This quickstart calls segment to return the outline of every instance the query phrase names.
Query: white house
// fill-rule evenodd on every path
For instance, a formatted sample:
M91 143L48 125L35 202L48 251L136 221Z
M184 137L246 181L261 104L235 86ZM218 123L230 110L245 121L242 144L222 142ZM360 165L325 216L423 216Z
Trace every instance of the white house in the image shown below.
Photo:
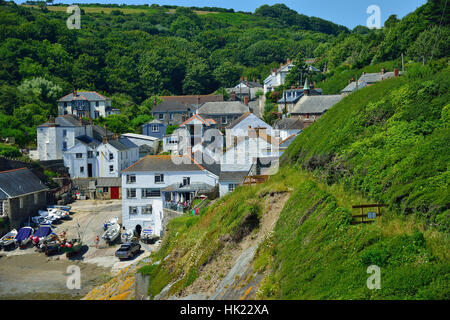
M64 164L68 169L71 178L79 178L102 177L108 178L120 177L122 170L139 160L139 147L126 138L114 139L110 139L104 138L102 142L87 136L76 137L77 143L64 153Z
M63 115L70 114L74 115L78 118L91 118L95 119L101 117L105 117L114 114L120 114L120 109L116 109L112 107L111 99L100 94L94 91L82 91L78 92L75 90L71 93L66 95L58 100L58 114Z
M76 138L80 136L88 136L93 137L93 126L85 122L79 120L75 117L71 115L66 115L57 117L37 127L37 142L38 156L40 161L59 160L63 159L63 155L65 151L73 147L76 143Z
M104 139L103 143L97 148L99 165L99 177L120 177L123 170L135 163L139 160L139 147L126 138L121 138L117 139L110 139L108 140Z
M76 138L76 144L64 152L64 164L68 169L71 178L80 178L99 177L99 165L97 153L97 148L101 143L101 142L90 137L86 136L81 136Z
M270 75L264 80L264 94L265 94L272 91L279 86L284 84L287 75L294 66L289 59L287 62L285 65L281 65L279 69L274 69L272 70Z
M122 181L122 216L123 226L128 230L136 230L151 227L155 235L162 236L163 229L164 209L176 211L180 211L198 195L213 189L218 184L218 176L209 171L190 156L146 156L127 169L123 170Z

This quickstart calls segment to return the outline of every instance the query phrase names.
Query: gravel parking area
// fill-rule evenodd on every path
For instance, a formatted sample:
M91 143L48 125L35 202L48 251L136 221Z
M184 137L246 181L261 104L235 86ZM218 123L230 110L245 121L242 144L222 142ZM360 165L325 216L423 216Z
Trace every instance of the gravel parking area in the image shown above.
M113 255L121 244L109 245L101 239L98 250L95 246L94 240L96 236L102 237L104 222L117 216L121 224L121 200L102 201L90 200L80 200L71 204L71 219L56 225L54 232L58 234L65 230L67 234L67 239L76 238L79 232L84 246L82 251L79 255L69 259L64 255L57 255L48 257L31 247L23 250L17 249L10 251L0 251L0 299L12 298L17 299L71 299L81 297L102 281L106 281L122 269L136 262L149 256L156 246L142 244L142 251L138 256L129 261L121 261ZM82 286L81 290L67 290L66 283L68 276L66 268L71 265L80 266Z

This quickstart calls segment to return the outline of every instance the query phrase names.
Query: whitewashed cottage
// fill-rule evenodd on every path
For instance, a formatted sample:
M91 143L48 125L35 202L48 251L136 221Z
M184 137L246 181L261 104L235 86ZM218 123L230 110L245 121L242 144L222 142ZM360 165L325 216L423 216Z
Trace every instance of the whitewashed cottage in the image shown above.
M146 156L127 169L123 170L122 179L122 221L126 230L137 231L147 228L152 228L154 235L161 236L163 231L164 210L181 211L198 195L213 190L218 182L218 175L213 173L197 162L189 155L182 156Z

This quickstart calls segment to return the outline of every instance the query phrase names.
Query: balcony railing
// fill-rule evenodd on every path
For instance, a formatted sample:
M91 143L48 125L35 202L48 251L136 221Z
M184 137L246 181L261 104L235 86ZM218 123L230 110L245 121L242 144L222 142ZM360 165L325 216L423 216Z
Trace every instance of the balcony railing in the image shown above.
M184 205L170 202L164 202L164 208L167 209L181 213L185 212L189 207L185 207Z

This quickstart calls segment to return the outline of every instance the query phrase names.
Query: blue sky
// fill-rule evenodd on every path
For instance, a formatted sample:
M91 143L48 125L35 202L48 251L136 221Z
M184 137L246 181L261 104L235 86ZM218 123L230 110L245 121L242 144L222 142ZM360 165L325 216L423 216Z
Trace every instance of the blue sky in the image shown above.
M83 0L66 1L62 0L54 0L55 3L116 3L120 4L124 3L131 4L151 4L155 3L161 5L166 4L184 6L196 6L200 7L209 6L213 6L227 8L232 8L238 11L245 11L254 12L255 9L264 4L270 4L283 3L302 14L319 17L352 28L358 25L365 25L369 15L365 12L370 5L378 5L381 10L381 20L382 24L392 14L397 14L400 18L413 11L418 7L426 3L426 0L230 0L226 1L220 0L162 0L156 1L134 0L124 1L126 0L109 0L105 1L99 0L93 0L89 1ZM15 1L19 3L24 1Z

